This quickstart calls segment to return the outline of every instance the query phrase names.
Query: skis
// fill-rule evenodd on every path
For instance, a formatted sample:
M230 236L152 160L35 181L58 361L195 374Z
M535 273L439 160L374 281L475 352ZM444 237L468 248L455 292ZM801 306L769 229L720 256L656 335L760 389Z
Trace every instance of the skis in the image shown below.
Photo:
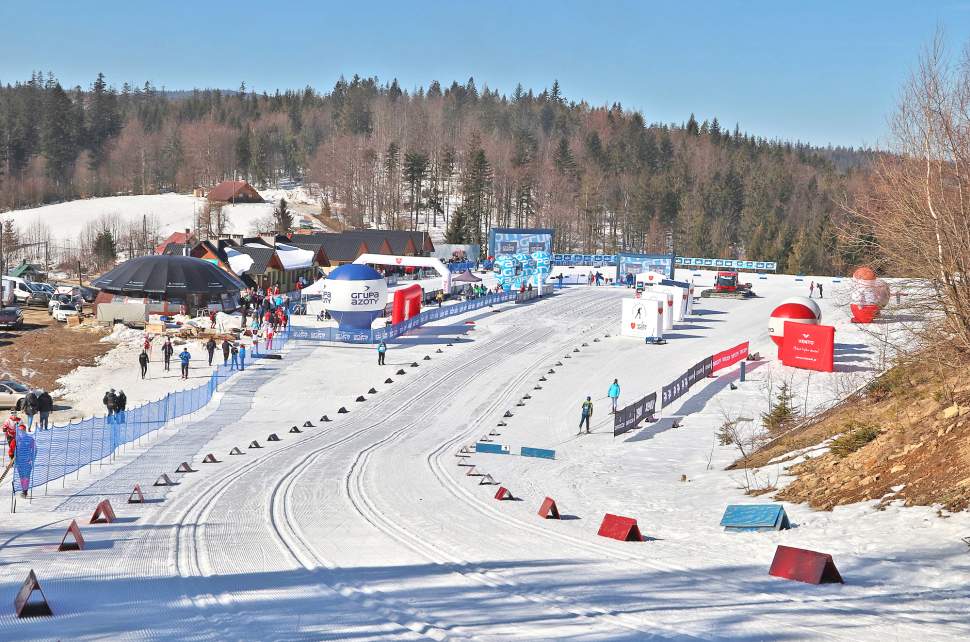
M0 475L0 481L1 483L13 466L16 460L12 458L3 471Z

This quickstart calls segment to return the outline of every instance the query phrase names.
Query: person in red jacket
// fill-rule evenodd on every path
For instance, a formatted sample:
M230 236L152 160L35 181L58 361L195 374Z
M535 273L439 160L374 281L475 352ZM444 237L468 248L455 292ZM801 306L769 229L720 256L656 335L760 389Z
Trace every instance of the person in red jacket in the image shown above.
M7 420L3 423L2 428L7 441L8 449L8 456L11 460L14 457L16 449L16 438L18 429L25 429L23 422L16 409L10 410L10 415Z

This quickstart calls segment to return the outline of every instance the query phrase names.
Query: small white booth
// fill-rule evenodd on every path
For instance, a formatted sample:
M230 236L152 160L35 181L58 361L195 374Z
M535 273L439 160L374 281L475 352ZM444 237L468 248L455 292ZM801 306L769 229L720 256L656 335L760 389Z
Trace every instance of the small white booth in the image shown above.
M666 304L658 298L639 298L622 298L621 335L640 338L654 338L659 339L663 337L664 319L664 308Z
M654 299L663 302L663 326L664 331L669 331L673 329L674 319L674 295L670 292L649 288L640 295L642 299Z

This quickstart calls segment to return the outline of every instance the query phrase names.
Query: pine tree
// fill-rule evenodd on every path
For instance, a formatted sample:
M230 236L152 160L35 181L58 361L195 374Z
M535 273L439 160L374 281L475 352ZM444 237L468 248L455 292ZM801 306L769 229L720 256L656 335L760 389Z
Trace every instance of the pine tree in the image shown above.
M775 435L782 433L792 427L799 417L798 409L792 404L794 396L787 383L783 383L780 387L774 403L768 413L763 413L761 417L763 424L770 434Z
M275 226L275 231L279 234L287 234L292 231L294 223L292 214L285 199L281 198L278 206L274 209L273 214Z
M419 151L410 151L405 154L402 170L403 179L408 186L412 221L412 229L415 229L421 209L421 188L429 167L429 157L427 153Z
M482 245L484 228L490 213L490 200L492 184L492 168L476 136L472 141L469 151L465 169L462 179L462 206L465 219L466 237L470 243Z
M251 140L252 136L251 131L249 127L244 127L240 133L236 141L235 149L236 155L236 168L244 179L248 180L251 176L250 171L252 164L252 144Z
M99 168L105 160L107 143L121 131L122 121L119 109L117 95L113 88L108 87L103 74L99 73L92 87L87 116L86 137L87 147L91 153L89 164L93 170Z
M46 172L49 179L57 185L67 185L71 168L78 154L78 147L75 133L77 129L72 118L72 102L59 84L54 82L48 91L42 120L41 139L43 153L47 161Z
M466 219L463 206L458 206L452 214L448 223L445 235L445 242L449 244L466 244L468 241Z
M93 251L99 269L103 269L110 265L117 257L116 245L112 234L109 230L105 229L97 234L94 243Z
M685 128L687 133L691 135L700 135L699 126L694 114L691 113L688 121Z
M572 175L575 171L576 164L568 141L565 137L561 137L553 158L555 166L559 173L564 176Z

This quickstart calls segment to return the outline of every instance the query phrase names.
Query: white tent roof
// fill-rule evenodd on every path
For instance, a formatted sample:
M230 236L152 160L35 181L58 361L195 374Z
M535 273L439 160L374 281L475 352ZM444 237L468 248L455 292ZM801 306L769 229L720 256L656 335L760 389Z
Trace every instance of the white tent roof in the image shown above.
M238 251L231 247L226 247L225 250L229 263L230 267L234 273L240 276L248 271L252 266L254 262L253 258L247 254Z
M276 243L277 254L285 270L299 269L313 266L314 252L312 251L281 243Z

